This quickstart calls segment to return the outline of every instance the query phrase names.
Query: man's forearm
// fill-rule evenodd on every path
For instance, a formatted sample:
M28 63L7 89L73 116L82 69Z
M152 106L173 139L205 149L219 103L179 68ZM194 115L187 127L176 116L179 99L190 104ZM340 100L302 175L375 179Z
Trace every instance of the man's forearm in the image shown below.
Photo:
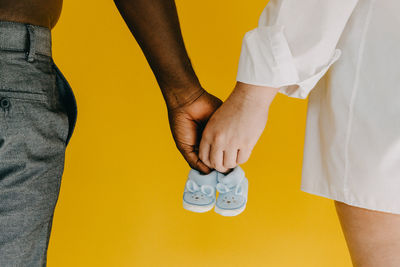
M184 104L194 99L201 93L202 89L193 69L185 48L181 33L178 17L174 0L114 0L118 9L141 48L158 82L168 106L173 108Z

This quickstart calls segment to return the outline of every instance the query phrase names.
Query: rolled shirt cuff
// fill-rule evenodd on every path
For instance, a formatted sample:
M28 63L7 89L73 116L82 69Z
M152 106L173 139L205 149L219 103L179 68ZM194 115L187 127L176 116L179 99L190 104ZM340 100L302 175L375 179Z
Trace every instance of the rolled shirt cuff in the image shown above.
M324 75L332 64L339 59L341 53L341 49L336 49L328 62L317 68L306 68L309 69L319 69L315 73L303 74L301 78L297 68L286 38L284 34L284 26L280 25L273 26L261 26L245 34L242 45L237 76L236 80L240 82L261 86L266 86L275 88L279 88L279 92L290 97L305 99L318 82Z

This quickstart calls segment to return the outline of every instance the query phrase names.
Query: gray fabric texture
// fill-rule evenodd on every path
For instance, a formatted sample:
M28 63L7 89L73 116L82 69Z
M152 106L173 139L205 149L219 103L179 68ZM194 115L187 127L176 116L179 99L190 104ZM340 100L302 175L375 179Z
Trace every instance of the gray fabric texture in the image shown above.
M46 266L46 259L54 211L58 198L64 165L65 150L74 129L77 113L76 103L72 90L59 70L55 65L51 56L51 34L49 29L25 24L0 21L0 267L26 267Z

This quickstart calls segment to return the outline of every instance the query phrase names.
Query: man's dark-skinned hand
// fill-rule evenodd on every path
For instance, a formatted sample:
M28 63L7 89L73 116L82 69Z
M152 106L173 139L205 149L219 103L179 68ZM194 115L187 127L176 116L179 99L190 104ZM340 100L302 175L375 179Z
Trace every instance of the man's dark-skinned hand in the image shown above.
M203 89L195 99L184 105L179 107L169 109L168 114L171 131L178 149L191 167L200 171L203 173L208 173L212 170L204 164L199 158L198 154L201 137L203 131L209 118L222 103L222 101L204 90Z
M199 160L198 151L202 132L209 118L222 103L219 99L205 91L201 86L192 66L183 42L178 17L174 0L113 0L122 16L141 48L158 82L167 106L171 130L177 147L191 167L206 174L211 170Z

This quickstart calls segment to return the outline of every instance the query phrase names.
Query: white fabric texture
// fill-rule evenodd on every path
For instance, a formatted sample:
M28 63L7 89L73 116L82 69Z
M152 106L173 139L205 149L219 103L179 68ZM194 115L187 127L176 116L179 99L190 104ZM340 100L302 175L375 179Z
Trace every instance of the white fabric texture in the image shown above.
M308 98L308 103L301 190L363 208L400 214L400 86L398 82L400 75L400 33L397 29L400 25L400 2L395 0L337 0L333 1L311 0L270 0L262 14L257 28L245 34L240 57L237 80L245 83L279 88L279 92L295 98Z

